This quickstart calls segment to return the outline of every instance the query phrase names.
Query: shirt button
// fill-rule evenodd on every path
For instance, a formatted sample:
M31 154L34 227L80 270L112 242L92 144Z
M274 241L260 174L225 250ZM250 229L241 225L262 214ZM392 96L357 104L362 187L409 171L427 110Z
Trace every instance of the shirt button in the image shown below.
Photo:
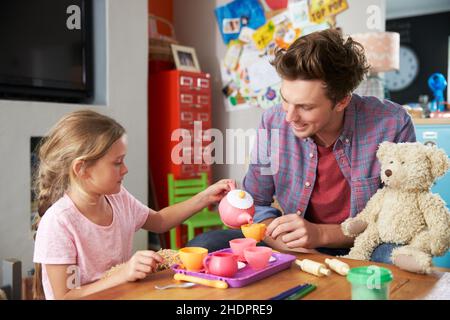
M309 157L312 158L313 158L314 154L313 156L313 153L309 153Z
M306 187L310 187L311 184L308 182L306 182L305 185Z

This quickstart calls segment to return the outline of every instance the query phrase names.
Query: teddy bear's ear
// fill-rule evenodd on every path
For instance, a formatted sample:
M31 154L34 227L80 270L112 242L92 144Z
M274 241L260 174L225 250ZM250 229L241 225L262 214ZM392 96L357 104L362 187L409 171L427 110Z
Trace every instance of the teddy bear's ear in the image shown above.
M444 175L448 170L450 166L450 162L446 153L443 149L440 149L436 147L431 147L427 146L427 156L430 161L431 165L431 172L434 178L436 178Z
M383 158L384 158L387 152L392 145L394 145L394 143L387 141L385 141L381 143L380 144L377 151L376 155L380 162L383 162Z

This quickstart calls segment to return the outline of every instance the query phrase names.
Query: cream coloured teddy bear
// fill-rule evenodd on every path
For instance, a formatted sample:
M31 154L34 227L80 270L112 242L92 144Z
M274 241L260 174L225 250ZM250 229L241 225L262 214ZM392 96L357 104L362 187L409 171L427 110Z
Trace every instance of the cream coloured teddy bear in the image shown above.
M381 179L384 183L384 188L379 189L371 198L364 209L356 217L347 219L341 226L343 233L347 236L356 237L353 247L346 258L362 260L369 260L374 249L382 243L392 243L402 245L392 251L391 259L394 264L404 270L420 273L430 273L432 256L438 256L446 253L450 245L450 213L440 195L431 193L430 189L437 178L444 175L450 167L450 162L444 150L433 147L426 146L420 143L400 143L382 142L377 152L377 157L381 164Z

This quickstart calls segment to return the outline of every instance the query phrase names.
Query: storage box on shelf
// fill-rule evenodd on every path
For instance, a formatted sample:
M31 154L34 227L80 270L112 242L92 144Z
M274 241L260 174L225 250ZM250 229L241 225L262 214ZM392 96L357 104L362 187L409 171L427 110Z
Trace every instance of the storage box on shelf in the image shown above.
M149 15L149 54L148 58L149 74L155 73L164 70L169 70L173 69L175 65L171 49L171 44L177 44L174 28L171 22L166 19L150 14ZM158 26L162 26L166 26L170 33L170 36L163 35L159 30Z

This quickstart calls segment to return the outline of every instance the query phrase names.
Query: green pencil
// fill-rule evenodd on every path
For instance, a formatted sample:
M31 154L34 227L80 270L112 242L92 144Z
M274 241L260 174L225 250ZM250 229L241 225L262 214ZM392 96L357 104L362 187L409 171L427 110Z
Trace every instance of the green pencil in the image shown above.
M304 289L298 292L297 292L286 298L286 300L297 300L305 296L314 290L315 290L316 286L314 285L310 285Z

